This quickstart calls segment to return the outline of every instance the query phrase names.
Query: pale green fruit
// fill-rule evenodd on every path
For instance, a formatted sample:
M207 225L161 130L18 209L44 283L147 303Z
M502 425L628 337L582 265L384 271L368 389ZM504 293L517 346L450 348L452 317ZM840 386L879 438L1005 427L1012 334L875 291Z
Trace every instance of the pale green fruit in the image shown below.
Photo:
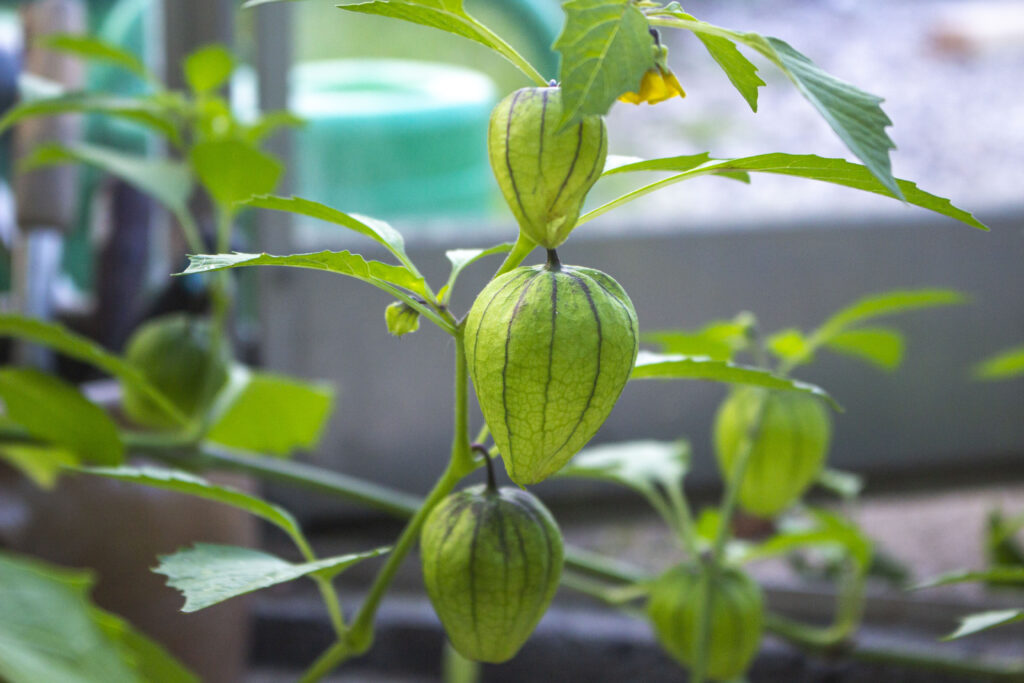
M512 658L528 638L547 609L557 589L563 562L563 545L560 531L547 509L531 494L515 488L490 489L478 486L448 496L428 516L421 534L422 569L427 592L453 646L462 655L472 660L496 663Z
M647 613L659 641L666 651L684 666L693 667L697 654L702 579L711 581L710 599L711 613L705 663L706 675L714 680L731 680L745 673L758 650L762 636L764 603L760 587L748 576L737 569L723 568L705 578L699 568L680 566L668 570L652 586L647 607Z
M598 271L574 266L521 267L493 280L478 296L466 320L465 335L467 360L480 406L511 479L519 485L538 483L559 470L593 437L610 413L630 375L638 350L636 313L628 296L611 277Z
M558 87L532 87L515 91L499 103L493 111L488 132L488 150L493 171L504 196L524 233L537 244L550 249L562 244L575 226L587 194L602 172L607 155L607 136L604 121L600 116L588 115L580 122L559 132L562 115L562 90Z
M733 391L720 407L715 419L714 438L719 465L724 477L728 477L747 441L748 427L754 418L763 396L766 401L761 430L751 453L739 495L740 504L750 513L771 518L796 501L818 477L825 463L830 441L831 426L827 409L817 397L797 392L767 392L762 389L744 387Z
M185 314L170 314L151 320L140 327L129 340L125 352L126 361L140 371L153 386L187 417L191 418L201 414L215 394L227 382L230 360L225 351L216 353L211 350L211 330L209 322L204 319ZM168 428L178 426L176 422L146 396L129 383L123 385L123 408L126 415L139 424L153 427Z

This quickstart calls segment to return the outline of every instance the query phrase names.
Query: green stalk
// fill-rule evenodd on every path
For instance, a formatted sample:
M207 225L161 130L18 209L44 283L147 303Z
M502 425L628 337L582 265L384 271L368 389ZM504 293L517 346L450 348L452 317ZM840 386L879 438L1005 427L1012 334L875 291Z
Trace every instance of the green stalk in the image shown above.
M537 245L530 239L521 232L520 233L513 247L492 279L511 271L520 265L522 262Z

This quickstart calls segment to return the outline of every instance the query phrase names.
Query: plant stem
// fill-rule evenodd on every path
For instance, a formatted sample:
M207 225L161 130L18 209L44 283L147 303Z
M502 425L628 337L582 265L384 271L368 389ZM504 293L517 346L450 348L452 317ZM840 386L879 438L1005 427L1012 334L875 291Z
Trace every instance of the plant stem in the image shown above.
M492 279L500 276L518 267L522 262L537 245L521 232L520 233L513 247Z

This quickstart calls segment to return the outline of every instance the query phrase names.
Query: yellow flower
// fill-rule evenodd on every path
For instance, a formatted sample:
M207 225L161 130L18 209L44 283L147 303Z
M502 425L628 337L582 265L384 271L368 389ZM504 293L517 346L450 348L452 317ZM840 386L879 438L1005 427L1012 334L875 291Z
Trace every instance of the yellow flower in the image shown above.
M686 94L672 71L659 64L645 72L638 92L631 92L621 95L618 99L624 102L638 105L645 102L652 105L662 102L676 96L685 98Z

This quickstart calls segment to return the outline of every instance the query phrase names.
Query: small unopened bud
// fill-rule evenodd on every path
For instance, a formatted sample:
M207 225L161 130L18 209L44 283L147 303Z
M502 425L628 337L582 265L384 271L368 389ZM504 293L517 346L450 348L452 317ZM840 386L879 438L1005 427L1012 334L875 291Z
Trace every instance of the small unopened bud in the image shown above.
M397 301L391 304L386 308L385 316L388 332L394 336L399 337L416 331L419 327L419 321L420 313L415 309L403 302Z

